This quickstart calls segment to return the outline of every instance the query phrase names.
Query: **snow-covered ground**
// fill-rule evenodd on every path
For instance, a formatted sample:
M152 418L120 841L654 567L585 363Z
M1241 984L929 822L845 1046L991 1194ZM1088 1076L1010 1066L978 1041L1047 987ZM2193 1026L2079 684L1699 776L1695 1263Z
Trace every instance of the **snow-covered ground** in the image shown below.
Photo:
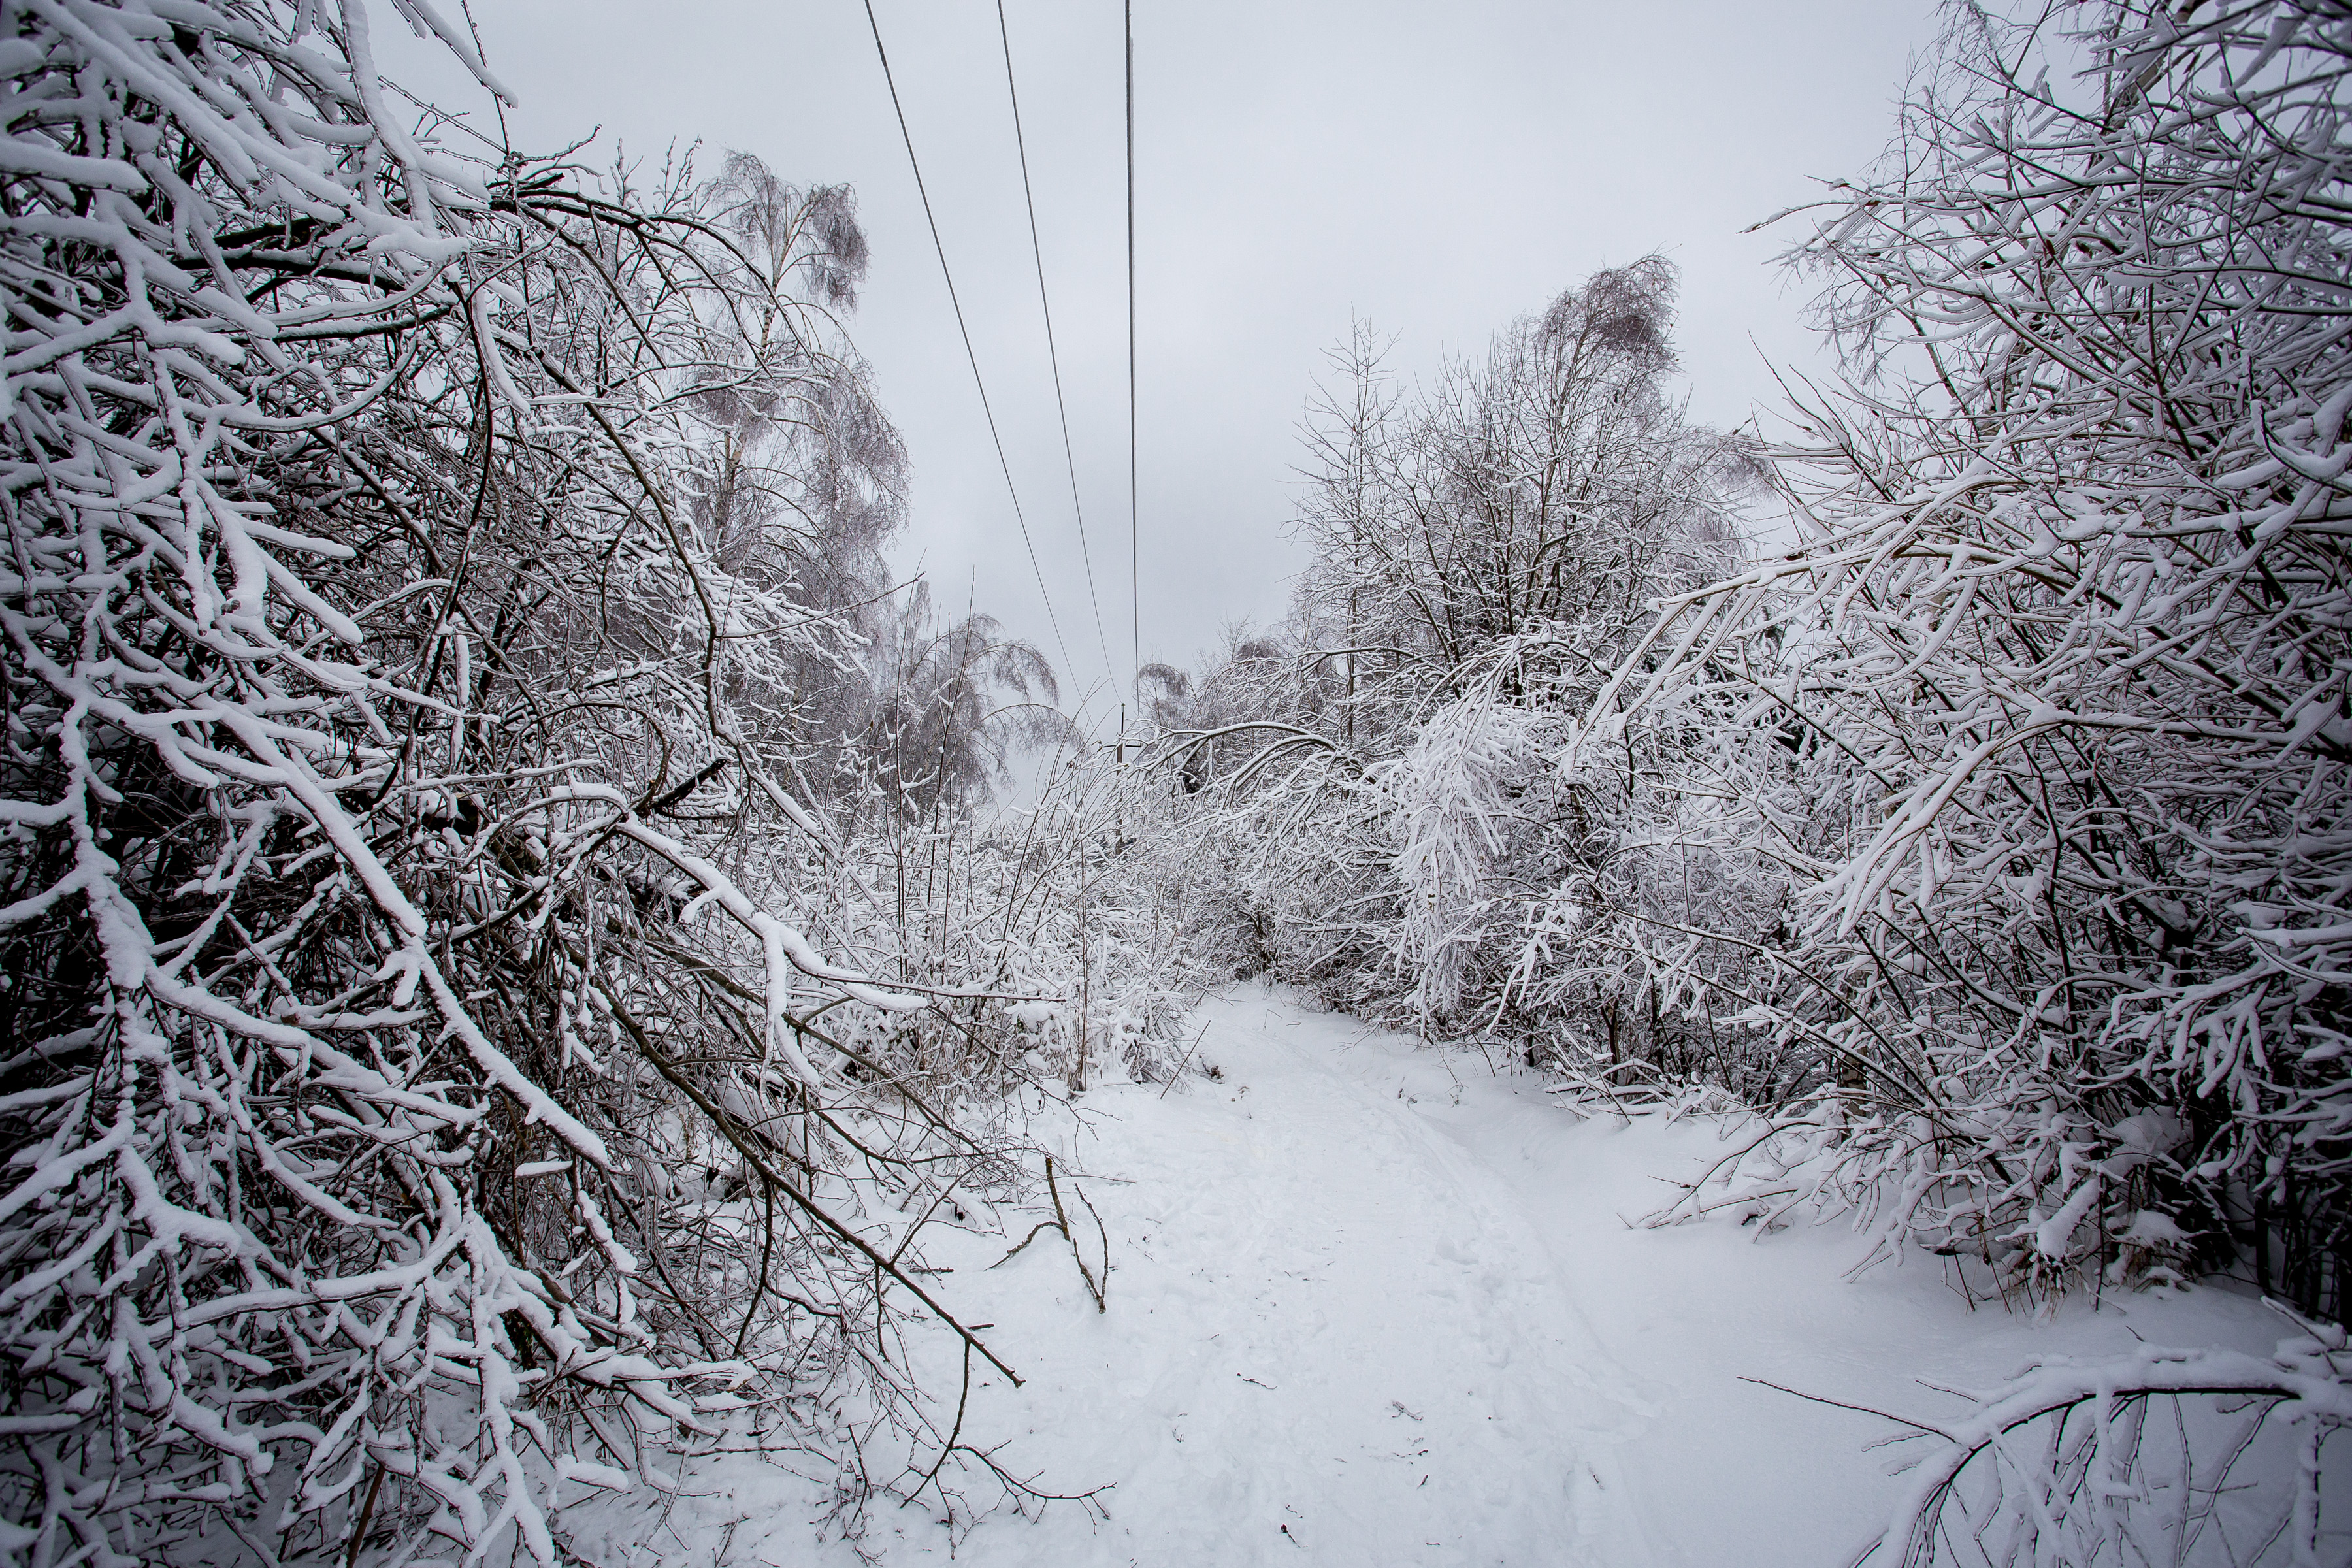
M929 1247L948 1300L1026 1380L976 1386L964 1435L1049 1492L1101 1491L1103 1510L1055 1503L1034 1523L1005 1511L951 1539L934 1505L877 1510L859 1546L882 1563L1085 1565L1410 1564L1814 1565L1843 1562L1884 1518L1900 1483L1887 1477L1889 1423L1762 1385L1882 1409L1946 1413L1956 1405L1928 1385L1987 1385L2036 1353L2103 1352L2147 1341L2269 1351L2283 1326L2254 1301L2218 1288L2068 1304L2045 1321L1969 1305L1925 1258L1846 1279L1860 1247L1840 1227L1785 1233L1762 1241L1727 1222L1651 1231L1628 1226L1720 1150L1712 1125L1579 1119L1527 1076L1494 1076L1477 1058L1435 1052L1249 985L1208 1002L1198 1055L1223 1080L1094 1089L1064 1130L1065 1156L1110 1232L1109 1310L1098 1314L1067 1248L1050 1232L1001 1269L1003 1240L958 1236ZM635 1555L718 1568L812 1562L809 1489L740 1462L702 1470ZM856 1560L838 1542L821 1559Z

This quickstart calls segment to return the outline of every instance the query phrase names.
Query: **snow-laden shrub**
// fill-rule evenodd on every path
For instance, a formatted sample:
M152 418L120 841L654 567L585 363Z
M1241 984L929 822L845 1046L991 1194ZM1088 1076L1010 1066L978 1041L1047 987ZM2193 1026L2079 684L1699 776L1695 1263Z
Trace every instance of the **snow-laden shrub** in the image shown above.
M1397 847L1394 863L1400 912L1392 952L1402 978L1411 980L1412 1010L1425 1025L1458 1017L1465 1003L1492 993L1492 978L1477 973L1480 958L1490 955L1498 925L1515 935L1520 904L1513 885L1538 852L1528 828L1541 817L1520 807L1528 783L1538 768L1534 733L1548 715L1495 700L1490 681L1438 711L1379 777Z
M1404 897L1391 951L1401 977L1415 980L1413 1020L1424 1033L1477 1031L1519 1043L1529 1064L1732 1088L1769 1098L1789 1068L1785 1055L1731 1021L1724 1001L1757 983L1760 949L1784 918L1785 883L1742 847L1729 803L1691 784L1693 726L1643 732L1607 751L1586 744L1591 686L1591 627L1537 626L1490 649L1478 669L1462 672L1463 694L1439 710L1398 758L1375 771Z
M961 974L898 967L877 984L814 921L855 858L802 787L809 672L850 662L810 563L888 513L898 449L828 312L848 301L864 253L844 192L793 190L745 159L710 183L673 169L649 190L530 160L468 161L456 133L380 77L365 0L37 0L8 5L0 37L0 289L7 302L0 392L0 628L5 720L0 748L0 1548L25 1563L557 1560L562 1510L596 1489L662 1481L667 1446L820 1438L849 1387L874 1422L909 1418L891 1335L899 1307L945 1313L914 1274L913 1231L1014 1173L955 1100L970 1064L869 1053L875 1025L986 1005ZM391 7L494 86L467 37L418 0Z
M2307 1321L2284 1309L2296 1329L2267 1358L2217 1347L2182 1350L2146 1345L2123 1357L2041 1359L1973 1400L1957 1419L1895 1417L1910 1431L1892 1440L1910 1476L1886 1529L1855 1562L1926 1568L1932 1565L2222 1563L2312 1567L2341 1558L2340 1484L2331 1481L2331 1450L2352 1420L2352 1368L2341 1327Z
M1600 759L1644 731L1694 740L1688 789L1746 807L1742 848L1790 889L1790 927L1766 955L1774 984L1731 1003L1738 1022L1815 1062L1811 1083L1733 1185L1775 1213L1797 1196L1869 1215L1884 1239L1985 1259L2003 1290L2236 1258L2306 1310L2337 1314L2345 1302L2352 983L2351 579L2347 578L2352 267L2341 241L2352 15L2296 0L2189 10L2116 1L1999 14L1958 9L1940 73L1907 104L1904 141L1882 174L1834 192L1800 259L1835 279L1823 309L1870 380L1806 414L1808 439L1778 455L1806 526L1799 550L1673 605L1597 708L1588 747ZM2054 37L2090 61L2078 77L2037 63Z

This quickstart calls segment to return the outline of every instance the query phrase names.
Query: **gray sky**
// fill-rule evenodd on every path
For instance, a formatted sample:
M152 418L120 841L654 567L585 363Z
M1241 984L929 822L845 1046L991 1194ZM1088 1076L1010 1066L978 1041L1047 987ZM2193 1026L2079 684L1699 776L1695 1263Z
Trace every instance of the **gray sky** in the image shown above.
M1136 1L1142 657L1186 663L1230 621L1279 616L1299 552L1286 538L1304 400L1354 313L1400 339L1394 364L1422 376L1600 268L1662 250L1684 269L1681 352L1696 416L1727 426L1776 396L1766 363L1822 367L1794 289L1770 263L1790 237L1740 230L1866 163L1885 142L1910 53L1930 41L1931 0L1691 0L1679 4ZM787 180L853 184L875 258L853 331L913 457L913 526L895 558L953 606L971 595L1016 633L1056 652L965 362L860 0L652 5L640 0L470 0L493 68L521 100L509 119L525 150L544 151L603 127L602 145L656 157L672 142L757 153ZM998 420L1082 694L1106 682L1062 457L992 0L874 0ZM1106 641L1123 686L1129 648L1120 10L1117 0L1005 0Z

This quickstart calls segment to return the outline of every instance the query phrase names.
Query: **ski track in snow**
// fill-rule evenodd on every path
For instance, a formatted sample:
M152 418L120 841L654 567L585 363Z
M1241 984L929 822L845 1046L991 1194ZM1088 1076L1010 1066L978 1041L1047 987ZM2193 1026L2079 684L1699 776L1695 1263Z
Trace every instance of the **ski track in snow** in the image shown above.
M1924 1383L1984 1384L2036 1353L2092 1353L2147 1339L2268 1350L2282 1328L2252 1303L2221 1289L2066 1307L2047 1321L1969 1306L1921 1261L1847 1280L1856 1238L1840 1226L1780 1235L1759 1246L1729 1224L1645 1231L1626 1226L1720 1149L1711 1128L1583 1121L1547 1100L1539 1078L1494 1075L1477 1057L1432 1051L1254 984L1204 1003L1199 1059L1220 1068L1223 1082L1105 1086L1083 1096L1063 1154L1110 1234L1109 1311L1098 1315L1066 1246L1050 1229L1000 1269L1008 1239L952 1232L925 1245L947 1300L1025 1378L1019 1390L977 1375L964 1436L1049 1492L1100 1488L1106 1519L1063 1501L1033 1523L1002 1509L972 1527L943 1528L937 1499L875 1508L860 1546L869 1561L1096 1568L1294 1563L1593 1565L1669 1568L1843 1563L1881 1520L1900 1483L1885 1476L1885 1421L1800 1400L1745 1378L1914 1414L1954 1408ZM793 1478L740 1461L707 1470L631 1557L719 1568L857 1561L845 1542L811 1545L811 1490ZM936 1334L930 1384L952 1400L957 1360ZM1093 1252L1093 1223L1069 1197L1075 1229ZM985 1507L993 1487L968 1474L963 1495Z

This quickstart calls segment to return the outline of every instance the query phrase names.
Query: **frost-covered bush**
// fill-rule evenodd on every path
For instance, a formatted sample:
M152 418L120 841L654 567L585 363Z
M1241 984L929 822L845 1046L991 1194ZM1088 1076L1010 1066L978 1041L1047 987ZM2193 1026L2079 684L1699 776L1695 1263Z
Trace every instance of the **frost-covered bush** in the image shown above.
M1979 1397L1958 1419L1901 1420L1911 1430L1888 1444L1906 1455L1907 1481L1886 1530L1855 1562L1912 1567L2020 1563L2181 1563L2317 1565L2340 1552L2342 1497L2330 1463L2352 1418L2352 1373L2342 1329L2287 1313L2296 1331L2266 1357L2216 1347L2182 1351L2146 1345L2123 1357L2041 1359Z
M899 1310L940 1311L912 1269L914 1230L1016 1173L962 1100L976 1058L867 1050L869 1045L954 1037L984 999L964 975L896 963L874 981L831 918L857 858L815 790L811 672L854 670L860 647L822 574L893 515L898 447L836 327L865 257L845 192L793 189L743 158L708 183L671 169L647 187L549 163L459 156L465 135L381 79L365 0L47 0L7 5L0 39L0 290L7 303L1 388L0 1131L0 1547L23 1563L556 1560L562 1510L596 1489L661 1481L666 1447L821 1438L844 1411L911 1421L891 1340ZM416 0L390 10L495 86L469 40Z
M1669 609L1594 715L1592 765L1643 733L1696 738L1688 787L1738 805L1741 850L1788 891L1790 918L1766 955L1771 985L1710 1003L1812 1067L1780 1125L1729 1183L1750 1215L1820 1203L1867 1215L1887 1247L1911 1241L1987 1262L2003 1291L2242 1258L2260 1280L2310 1310L2340 1315L2347 1289L2352 804L2352 581L2347 581L2352 267L2342 242L2352 12L2303 0L2181 9L2111 0L1998 14L1958 8L1938 71L1906 106L1903 141L1880 174L1833 192L1799 259L1832 280L1823 308L1862 378L1849 395L1807 411L1804 438L1779 456L1806 527L1801 549Z

